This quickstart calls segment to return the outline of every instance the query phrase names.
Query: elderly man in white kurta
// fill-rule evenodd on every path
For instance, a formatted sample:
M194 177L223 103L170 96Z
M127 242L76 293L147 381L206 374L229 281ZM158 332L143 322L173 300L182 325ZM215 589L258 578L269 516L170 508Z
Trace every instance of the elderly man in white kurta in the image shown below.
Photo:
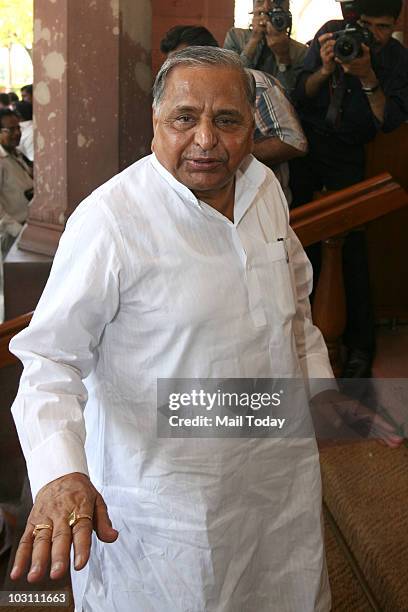
M28 581L37 583L43 576L51 559L51 578L60 578L68 568L70 545L74 546L72 579L77 610L101 612L323 612L331 608L321 530L321 487L316 443L311 438L159 439L156 432L156 387L158 378L301 378L314 396L313 378L333 378L322 336L311 322L308 298L312 272L299 241L289 226L287 205L274 174L252 156L254 86L234 53L216 48L186 48L166 61L157 78L154 91L154 153L134 164L90 195L71 216L56 255L51 276L29 327L14 339L10 348L24 363L24 372L13 412L26 458L35 503L16 557L12 578L21 577L29 566Z

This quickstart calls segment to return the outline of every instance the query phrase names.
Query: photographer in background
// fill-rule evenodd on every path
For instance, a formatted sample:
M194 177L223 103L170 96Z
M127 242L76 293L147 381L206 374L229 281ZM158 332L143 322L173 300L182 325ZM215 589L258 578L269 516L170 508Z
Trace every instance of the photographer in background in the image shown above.
M307 51L307 47L291 38L292 17L289 11L289 0L254 0L253 20L249 29L233 28L228 31L223 47L239 53L244 66L268 73L278 79L288 94L291 94L296 82L297 77L302 67L303 61Z
M390 132L408 119L408 51L392 36L402 5L402 0L361 0L357 2L341 1L345 21L332 21L325 24L317 34L305 59L304 68L298 80L295 93L295 103L309 143L309 153L306 158L291 161L291 186L294 198L294 206L306 203L312 200L316 192L341 190L365 179L365 144L374 138L379 130ZM348 361L343 372L343 377L370 377L375 347L374 320L371 305L367 257L364 231L360 229L347 236L343 252L344 279L347 305L347 325L344 342L348 350ZM319 265L315 256L311 258L317 273Z
M0 109L0 236L1 254L5 257L21 230L28 214L28 205L32 196L33 184L33 176L31 168L17 148L21 138L21 131L19 123L19 117L16 112L9 109Z

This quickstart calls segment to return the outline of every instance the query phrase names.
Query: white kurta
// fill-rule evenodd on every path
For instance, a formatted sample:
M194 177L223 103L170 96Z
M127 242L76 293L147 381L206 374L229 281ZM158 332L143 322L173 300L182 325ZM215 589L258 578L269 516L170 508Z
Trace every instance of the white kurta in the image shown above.
M13 411L26 459L33 493L49 481L72 471L87 472L106 500L114 526L121 532L115 544L103 544L94 537L90 563L82 572L72 574L77 610L97 612L307 612L328 610L330 605L321 529L321 486L316 443L310 439L159 439L156 435L156 378L267 377L333 377L321 333L311 324L308 300L312 269L289 223L286 203L274 174L250 155L237 173L234 224L195 196L160 165L154 155L144 158L95 191L72 215L62 238L47 286L29 327L12 340L11 349L24 363L25 369Z

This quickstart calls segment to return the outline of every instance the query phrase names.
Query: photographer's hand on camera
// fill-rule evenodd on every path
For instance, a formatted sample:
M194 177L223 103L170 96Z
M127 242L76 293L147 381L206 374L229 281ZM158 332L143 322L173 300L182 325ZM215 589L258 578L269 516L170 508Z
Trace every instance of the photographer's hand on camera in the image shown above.
M368 45L362 44L363 54L350 62L346 63L342 63L337 58L336 60L342 67L345 73L355 76L359 79L364 93L366 94L372 112L381 125L384 121L386 99L377 77L373 69L371 61L371 53Z
M377 78L372 67L370 50L364 43L362 46L363 54L360 56L347 63L343 62L335 57L335 61L342 66L343 70L347 73L357 77L361 80L374 84L378 82Z
M305 84L306 95L311 98L316 96L320 90L322 86L330 77L334 73L336 66L334 51L335 41L332 33L325 33L319 37L320 50L320 54L322 65L319 70L318 70L309 76Z
M251 35L248 42L245 47L243 51L247 58L252 59L255 54L258 45L260 41L264 38L266 31L266 26L268 19L267 15L259 9L254 11L251 27Z
M327 33L319 37L319 42L321 47L320 54L322 62L322 66L321 71L323 75L327 78L334 72L336 67L334 49L335 45L335 41L331 33Z
M265 37L266 43L268 47L274 54L279 64L288 66L291 62L289 48L290 50L290 39L285 31L281 32L277 31L273 26L269 19L266 24L266 32Z

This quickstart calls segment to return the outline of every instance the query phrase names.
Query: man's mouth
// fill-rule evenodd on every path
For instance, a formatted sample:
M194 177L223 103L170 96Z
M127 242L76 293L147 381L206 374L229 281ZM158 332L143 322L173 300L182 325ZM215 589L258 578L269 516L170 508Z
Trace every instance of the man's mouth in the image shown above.
M217 168L221 165L224 164L224 160L217 158L210 158L207 157L203 158L188 158L184 160L190 168L194 170L208 171L213 170Z

